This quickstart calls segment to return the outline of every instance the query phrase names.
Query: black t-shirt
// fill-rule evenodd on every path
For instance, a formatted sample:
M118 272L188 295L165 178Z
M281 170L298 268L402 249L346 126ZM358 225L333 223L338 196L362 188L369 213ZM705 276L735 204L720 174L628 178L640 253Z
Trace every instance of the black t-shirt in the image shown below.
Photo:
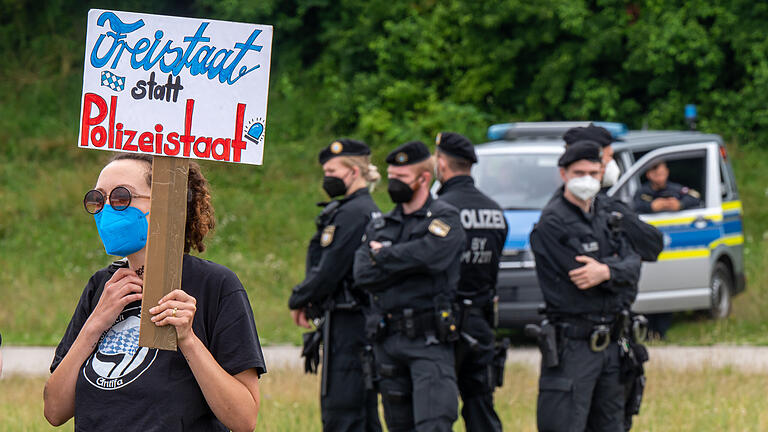
M151 349L138 346L140 314L140 301L126 306L110 329L102 337L95 352L85 361L78 375L75 394L75 428L79 431L113 430L130 431L224 431L229 430L216 419L181 352ZM193 330L224 370L233 375L255 367L259 375L267 372L247 294L236 275L226 267L189 255L183 255L182 289L197 300ZM119 267L112 265L95 273L86 286L64 336L58 346L51 367L52 373L65 356L90 314L97 304L105 284Z

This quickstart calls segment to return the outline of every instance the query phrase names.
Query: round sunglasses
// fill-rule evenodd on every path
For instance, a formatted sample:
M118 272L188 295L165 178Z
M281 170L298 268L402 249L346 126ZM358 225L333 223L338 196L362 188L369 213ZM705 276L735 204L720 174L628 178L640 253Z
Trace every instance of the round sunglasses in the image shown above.
M133 197L140 198L150 198L150 196L145 195L133 194L126 188L122 186L118 186L113 189L106 198L100 190L91 190L86 193L83 202L85 210L91 214L98 214L103 208L108 198L109 202L113 209L120 211L124 210L129 207L132 201Z

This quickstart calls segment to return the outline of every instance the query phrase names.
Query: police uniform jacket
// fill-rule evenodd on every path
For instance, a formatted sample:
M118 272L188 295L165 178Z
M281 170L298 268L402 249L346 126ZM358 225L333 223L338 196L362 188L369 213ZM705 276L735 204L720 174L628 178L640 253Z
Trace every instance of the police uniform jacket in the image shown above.
M367 227L363 245L356 252L354 264L354 275L356 285L373 293L373 301L376 309L386 313L399 312L405 309L424 310L455 301L456 291L459 275L459 259L466 238L456 208L445 202L429 197L422 208L410 214L404 214L401 203L381 218L374 218ZM377 253L371 253L369 241L377 241L385 245Z
M458 295L460 299L468 298L478 305L491 300L495 292L500 259L507 233L507 226L502 209L496 202L477 189L471 176L463 175L453 177L445 182L438 192L439 199L449 203L459 209L460 220L466 234L466 242L461 257L461 273L458 288Z
M651 204L655 199L660 198L674 197L680 201L680 210L695 208L701 205L701 195L695 190L673 182L668 182L664 188L657 190L653 189L650 182L645 182L635 195L634 202L635 209L640 213L652 213Z
M300 309L311 304L319 306L332 297L341 303L349 299L337 298L342 296L344 286L352 288L352 263L355 251L360 244L366 226L372 218L380 214L367 188L362 188L340 200L330 202L317 219L317 231L310 241L307 254L305 279L294 288L288 304L291 309Z
M638 254L634 251L621 233L612 234L608 224L608 216L602 209L601 196L596 197L591 211L587 214L570 202L560 192L544 209L540 219L531 234L531 245L535 258L537 276L546 302L547 314L612 316L621 309L627 291L631 291L639 279L641 260ZM610 280L586 290L580 290L570 279L568 272L585 265L574 260L579 255L589 256L610 267Z

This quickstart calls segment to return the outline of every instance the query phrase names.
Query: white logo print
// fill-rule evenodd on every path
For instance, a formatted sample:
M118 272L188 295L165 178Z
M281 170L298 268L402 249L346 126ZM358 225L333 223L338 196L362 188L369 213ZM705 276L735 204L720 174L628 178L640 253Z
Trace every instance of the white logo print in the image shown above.
M138 346L139 335L140 307L135 307L124 310L117 319L115 323L102 339L96 352L87 360L83 370L84 377L95 387L105 390L115 390L131 383L150 367L156 358L158 350Z

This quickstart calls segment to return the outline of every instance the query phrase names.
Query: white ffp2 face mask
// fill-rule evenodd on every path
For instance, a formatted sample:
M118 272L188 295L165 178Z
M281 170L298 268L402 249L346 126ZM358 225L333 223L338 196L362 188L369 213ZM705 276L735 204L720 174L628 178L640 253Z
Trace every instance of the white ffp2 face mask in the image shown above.
M618 180L620 176L620 169L618 165L614 159L612 159L605 165L605 170L602 181L602 187L610 187L614 185Z
M567 189L582 201L587 201L596 196L601 187L600 181L590 175L573 178L568 181L566 185Z

